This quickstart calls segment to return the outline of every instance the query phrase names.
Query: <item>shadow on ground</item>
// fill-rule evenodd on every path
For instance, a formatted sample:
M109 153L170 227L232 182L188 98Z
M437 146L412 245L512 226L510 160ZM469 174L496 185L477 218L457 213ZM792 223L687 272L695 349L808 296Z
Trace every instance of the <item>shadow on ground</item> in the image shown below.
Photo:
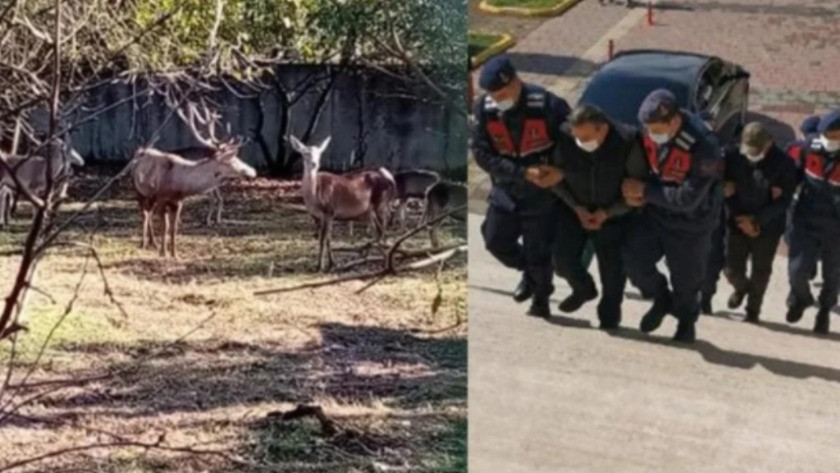
M64 353L107 354L123 353L132 359L112 366L114 371L122 374L98 383L95 388L45 399L43 403L56 413L95 411L97 416L129 419L151 416L196 414L222 408L242 407L246 412L239 418L209 421L205 418L196 420L204 430L237 423L245 429L239 454L248 460L272 465L280 471L295 471L305 465L306 471L333 472L338 464L346 472L350 466L369 468L372 461L396 467L422 465L418 472L463 472L465 463L466 421L449 408L463 408L467 393L466 380L467 346L465 338L422 337L402 330L339 324L319 324L320 341L299 351L227 341L181 342L175 345L145 342L65 345L61 349ZM335 437L323 438L315 420L282 421L265 417L255 421L247 415L248 406L265 403L311 404L327 399L342 406L365 406L357 414L349 413L333 418L344 431Z
M596 63L573 56L558 55L539 53L523 53L514 51L508 54L518 71L524 73L535 73L547 75L568 75L573 72L575 77L587 77L600 67Z

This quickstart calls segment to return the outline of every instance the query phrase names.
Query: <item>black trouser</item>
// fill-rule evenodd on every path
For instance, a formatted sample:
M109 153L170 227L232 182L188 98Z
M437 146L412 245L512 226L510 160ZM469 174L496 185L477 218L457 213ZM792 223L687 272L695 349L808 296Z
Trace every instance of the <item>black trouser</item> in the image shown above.
M664 257L669 270L672 288L672 312L681 322L694 324L699 314L699 298L711 243L712 230L680 231L665 227L645 210L630 226L627 238L625 256L626 271L632 283L644 293L657 297L661 297L668 292L668 280L657 268L657 262Z
M499 261L506 266L524 272L534 286L534 298L547 298L553 293L551 259L551 244L554 234L556 207L533 213L523 210L512 211L492 204L488 208L486 216L481 229L487 250ZM518 243L521 236L522 244Z
M777 233L761 234L757 237L753 238L746 235L740 230L736 228L729 228L726 245L726 266L724 272L726 277L735 290L748 296L746 308L748 312L760 312L763 300L772 272L773 261L781 235ZM748 278L746 272L748 258L750 261L751 273Z
M814 226L802 221L795 221L789 226L786 237L789 248L788 272L791 291L788 298L788 306L801 305L807 306L813 304L814 299L810 289L810 280L819 260L821 265L823 284L819 299L819 304L822 309L831 310L837 304L840 282L840 245L837 240L839 231Z
M626 277L622 257L622 247L627 228L627 217L607 220L599 231L589 231L583 228L577 215L565 204L558 211L557 226L553 251L554 268L558 276L565 278L574 292L586 293L595 291L595 283L583 263L583 256L587 243L590 239L594 244L603 291L598 307L598 313L600 321L620 321L624 289L626 284Z
M702 298L707 299L711 299L717 291L717 282L726 262L725 249L726 230L727 226L726 221L726 211L722 207L720 215L720 221L718 225L711 234L711 247L706 267L706 272L701 291Z

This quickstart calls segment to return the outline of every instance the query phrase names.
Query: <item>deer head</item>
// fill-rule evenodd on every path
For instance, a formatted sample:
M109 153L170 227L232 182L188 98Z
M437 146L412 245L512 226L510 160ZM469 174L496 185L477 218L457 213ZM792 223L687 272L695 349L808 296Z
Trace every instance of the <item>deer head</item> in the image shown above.
M310 172L317 172L320 167L320 162L323 154L331 141L331 137L327 137L320 145L316 145L308 146L304 144L294 136L290 134L290 142L293 148L301 154L303 159L304 169Z
M216 167L217 176L222 179L227 178L245 177L250 178L255 178L257 174L254 168L247 164L238 157L238 153L240 145L235 143L225 143L220 146L212 159Z

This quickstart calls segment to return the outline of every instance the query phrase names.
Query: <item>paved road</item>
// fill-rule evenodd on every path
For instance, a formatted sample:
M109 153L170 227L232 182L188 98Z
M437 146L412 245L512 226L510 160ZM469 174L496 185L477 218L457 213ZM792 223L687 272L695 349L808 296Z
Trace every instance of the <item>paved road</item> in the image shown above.
M812 337L813 310L795 327L784 324L784 297L787 291L784 256L777 259L765 307L767 322L760 328L742 323L740 313L721 312L701 320L698 329L699 342L689 349L667 342L676 325L671 318L655 337L642 336L635 329L648 304L631 299L625 301L625 330L611 336L592 328L596 323L593 303L571 317L555 317L551 323L522 316L525 307L513 303L508 295L519 277L498 264L485 252L479 231L488 180L471 180L470 249L470 440L470 471L475 473L704 472L840 472L840 319L833 320L837 334L824 338ZM600 8L594 0L587 0L562 17L545 21L511 51L528 79L542 84L574 103L592 70L605 59L607 40L614 39L617 49L642 48L683 49L715 54L741 64L752 72L751 117L769 124L781 142L797 136L801 119L840 105L840 3L834 0L659 1L653 28L645 24L644 9ZM722 309L731 289L722 281L715 306ZM555 303L568 294L568 288L558 280Z
M556 317L550 322L523 316L524 306L515 304L507 294L519 279L516 274L501 267L484 249L479 230L483 216L471 213L469 221L469 305L470 311L469 376L469 472L474 473L598 473L791 472L840 472L840 334L818 339L810 334L813 312L793 328L783 322L784 274L785 258L778 257L766 302L765 325L758 327L741 322L742 314L723 312L701 319L698 328L699 341L688 349L668 341L676 325L671 317L654 336L644 336L635 329L648 304L631 299L624 302L624 330L612 336L593 328L597 323L593 303L571 317ZM559 280L552 307L569 293L568 287ZM724 284L714 304L722 309L730 289ZM840 319L834 318L835 329L840 331Z

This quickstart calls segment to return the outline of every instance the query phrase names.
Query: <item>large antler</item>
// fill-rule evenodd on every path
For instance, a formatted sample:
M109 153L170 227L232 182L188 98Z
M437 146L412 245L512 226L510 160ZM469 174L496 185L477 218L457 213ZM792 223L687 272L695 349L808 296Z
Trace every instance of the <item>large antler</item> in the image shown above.
M176 107L176 112L188 127L197 141L203 145L212 148L219 148L220 142L215 135L215 127L221 115L211 110L203 102L200 112L195 103L189 102L183 107ZM206 129L208 136L204 136L199 130L196 121L200 123L202 127Z

